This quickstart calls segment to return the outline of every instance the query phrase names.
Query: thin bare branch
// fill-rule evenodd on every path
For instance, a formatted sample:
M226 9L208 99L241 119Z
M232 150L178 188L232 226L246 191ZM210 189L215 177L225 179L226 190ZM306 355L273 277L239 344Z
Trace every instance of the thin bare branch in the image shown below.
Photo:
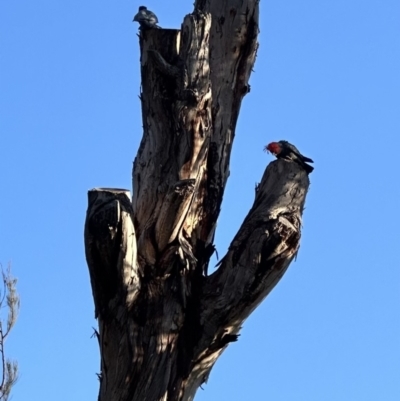
M6 327L5 331L2 317L0 315L0 347L1 369L0 400L8 401L12 389L18 378L18 366L17 362L6 358L5 351L5 341L16 322L20 306L20 300L16 289L17 279L11 275L11 266L10 263L5 271L0 264L0 267L2 272L3 282L3 293L1 294L0 309L6 308L8 312L7 314ZM3 304L6 300L6 305Z

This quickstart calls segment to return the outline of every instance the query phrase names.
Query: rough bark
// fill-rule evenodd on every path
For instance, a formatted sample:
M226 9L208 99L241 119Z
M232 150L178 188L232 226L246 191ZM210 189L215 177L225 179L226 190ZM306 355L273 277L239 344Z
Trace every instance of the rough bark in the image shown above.
M123 401L192 400L200 384L206 380L215 361L229 343L236 340L242 323L282 277L298 250L300 237L301 217L309 182L307 174L295 163L279 159L268 166L258 187L254 204L214 274L207 276L208 264L214 250L213 241L215 229L229 172L229 161L241 100L249 90L248 81L256 52L258 28L258 1L231 1L196 1L194 13L185 17L181 30L144 30L140 36L142 85L143 138L134 164L132 204L127 190L95 189L89 192L89 204L85 228L85 244L99 329L101 364L99 401Z

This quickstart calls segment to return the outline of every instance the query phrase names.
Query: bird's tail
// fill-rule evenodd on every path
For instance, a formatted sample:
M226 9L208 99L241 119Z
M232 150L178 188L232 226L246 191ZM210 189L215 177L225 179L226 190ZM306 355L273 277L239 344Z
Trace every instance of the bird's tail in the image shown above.
M314 169L315 168L305 163L303 163L303 166L307 174L310 174Z

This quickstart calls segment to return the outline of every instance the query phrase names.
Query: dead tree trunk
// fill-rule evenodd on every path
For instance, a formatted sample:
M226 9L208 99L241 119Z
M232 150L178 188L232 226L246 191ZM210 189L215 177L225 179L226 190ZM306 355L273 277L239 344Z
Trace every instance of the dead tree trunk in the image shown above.
M235 341L242 323L279 281L297 252L300 238L301 217L309 182L308 177L298 164L279 159L269 165L256 192L255 202L215 273L207 276L208 263L214 250L213 241L215 229L229 172L230 153L241 102L249 88L248 81L256 54L258 27L258 1L227 0L223 1L196 1L194 13L185 17L181 30L153 29L140 34L142 85L143 137L133 168L133 197L131 203L128 190L96 189L89 191L89 203L85 228L85 245L99 327L99 338L101 357L99 401L175 401L192 400L200 384L206 381L212 367L229 342Z

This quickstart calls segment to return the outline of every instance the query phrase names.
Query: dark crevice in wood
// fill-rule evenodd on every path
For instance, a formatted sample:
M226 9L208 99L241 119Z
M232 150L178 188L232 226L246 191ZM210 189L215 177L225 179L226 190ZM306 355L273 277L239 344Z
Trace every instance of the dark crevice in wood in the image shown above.
M309 183L308 177L298 165L284 160L277 160L269 165L256 189L255 201L224 257L219 261L216 272L206 274L210 259L215 251L214 236L229 172L231 149L242 99L250 88L248 83L257 47L258 23L258 1L231 0L224 2L197 0L197 11L185 17L181 30L155 29L140 32L142 88L141 98L143 125L143 136L133 167L133 195L131 204L127 191L108 189L90 191L85 234L85 246L99 326L99 338L102 357L99 401L191 401L200 385L206 381L215 362L229 343L237 341L242 323L278 282L297 253L299 245L301 216Z

